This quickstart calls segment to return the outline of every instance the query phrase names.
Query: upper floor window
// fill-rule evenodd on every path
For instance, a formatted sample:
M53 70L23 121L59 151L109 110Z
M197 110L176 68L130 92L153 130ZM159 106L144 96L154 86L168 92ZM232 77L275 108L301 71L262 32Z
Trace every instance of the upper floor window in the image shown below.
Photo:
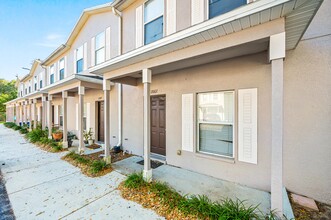
M247 4L247 0L209 0L209 19L217 16L228 12L243 5Z
M84 63L83 56L83 46L82 46L77 49L76 50L76 73L79 73L83 71L83 61Z
M62 58L59 62L59 78L60 80L64 79L64 67L65 69L64 64L64 58Z
M34 91L37 91L37 76L35 76L34 79Z
M50 84L53 84L54 82L54 63L50 68Z
M145 3L144 8L144 43L145 45L151 43L160 39L163 37L163 28L164 0L150 0Z
M31 93L31 86L29 86L29 93Z
M42 80L40 80L39 83L39 87L41 90L42 86Z
M105 32L101 32L103 33L98 34L95 39L95 61L96 65L101 63L105 61Z
M27 88L25 88L25 95L27 95Z

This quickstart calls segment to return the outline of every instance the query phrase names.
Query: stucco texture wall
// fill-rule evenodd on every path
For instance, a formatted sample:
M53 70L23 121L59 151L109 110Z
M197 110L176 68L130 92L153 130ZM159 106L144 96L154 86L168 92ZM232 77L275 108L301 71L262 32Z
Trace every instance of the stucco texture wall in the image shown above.
M284 174L285 186L291 191L311 197L319 201L331 204L331 129L331 30L330 19L331 1L324 1L302 40L298 45L296 49L287 52L285 61L284 82Z

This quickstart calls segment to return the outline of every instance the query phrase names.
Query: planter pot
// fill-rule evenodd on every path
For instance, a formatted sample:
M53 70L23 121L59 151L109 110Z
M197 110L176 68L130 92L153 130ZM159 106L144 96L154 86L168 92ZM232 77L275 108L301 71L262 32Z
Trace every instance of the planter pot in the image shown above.
M88 140L88 144L91 145L94 143L94 140Z
M54 140L61 140L63 136L63 133L53 133L52 136Z

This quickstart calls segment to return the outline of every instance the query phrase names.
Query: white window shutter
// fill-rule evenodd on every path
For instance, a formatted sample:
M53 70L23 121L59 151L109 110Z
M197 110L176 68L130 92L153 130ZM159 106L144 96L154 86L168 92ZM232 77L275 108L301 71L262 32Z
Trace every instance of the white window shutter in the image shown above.
M203 0L191 0L191 25L194 25L200 23L204 21L205 7L205 1Z
M78 123L79 118L78 115L78 103L76 103L76 130L79 130L78 126L79 128Z
M87 42L85 42L83 46L83 70L87 70L87 56L88 58L87 53Z
M91 128L90 122L91 118L91 107L90 103L86 103L86 128L88 131L90 127Z
M193 95L192 93L190 94L183 94L182 97L182 150L192 152L194 151L194 145L193 147L194 139L193 135L194 125L194 119L193 114L194 108Z
M73 58L74 56L73 65L74 69L73 72L76 73L77 73L77 65L76 67L77 63L77 49L75 49L74 51L74 55Z
M64 56L64 77L67 77L67 71L68 73L67 68L68 68L67 61L67 56Z
M110 44L111 38L110 40L111 36L111 32L110 34L111 30L109 26L107 29L106 27L105 38L105 60L109 60L110 58L110 53L111 49L110 46L111 48Z
M136 48L141 47L143 44L143 7L141 4L140 6L136 8Z
M59 115L58 107L60 106L56 105L54 107L54 124L59 124L59 119L58 121Z
M92 37L91 42L91 66L95 66L95 37Z
M257 88L253 88L251 89L242 89L238 91L238 139L239 137L238 144L238 157L239 161L255 164L257 164Z
M169 35L176 32L176 8L177 0L167 0L166 3L167 10L166 21L166 34Z

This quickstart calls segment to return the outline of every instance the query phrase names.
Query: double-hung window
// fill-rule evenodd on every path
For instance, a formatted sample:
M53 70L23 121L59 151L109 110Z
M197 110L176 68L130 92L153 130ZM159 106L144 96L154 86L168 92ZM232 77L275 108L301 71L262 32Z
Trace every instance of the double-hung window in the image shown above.
M37 76L34 76L34 91L37 91L37 82L38 84L37 80Z
M234 91L227 91L225 92L217 92L199 93L197 97L197 107L198 115L197 119L198 145L198 151L200 152L217 155L228 157L234 157L233 152L233 146L234 116Z
M84 63L83 56L83 46L82 46L77 49L76 50L76 73L79 73L83 71L83 61Z
M59 80L65 79L64 78L64 67L65 69L64 64L64 58L62 58L59 62Z
M54 63L50 68L50 84L53 84L54 82Z
M163 22L164 15L163 17L164 11L164 0L150 0L145 3L144 8L144 43L145 45L151 43L160 39L163 37L163 29L164 20Z
M243 5L247 4L247 0L209 0L209 19L228 12Z
M103 32L99 34L95 37L95 63L96 65L101 63L105 61L105 32Z
M43 73L40 73L39 78L40 79L39 84L39 89L42 89L43 85Z

